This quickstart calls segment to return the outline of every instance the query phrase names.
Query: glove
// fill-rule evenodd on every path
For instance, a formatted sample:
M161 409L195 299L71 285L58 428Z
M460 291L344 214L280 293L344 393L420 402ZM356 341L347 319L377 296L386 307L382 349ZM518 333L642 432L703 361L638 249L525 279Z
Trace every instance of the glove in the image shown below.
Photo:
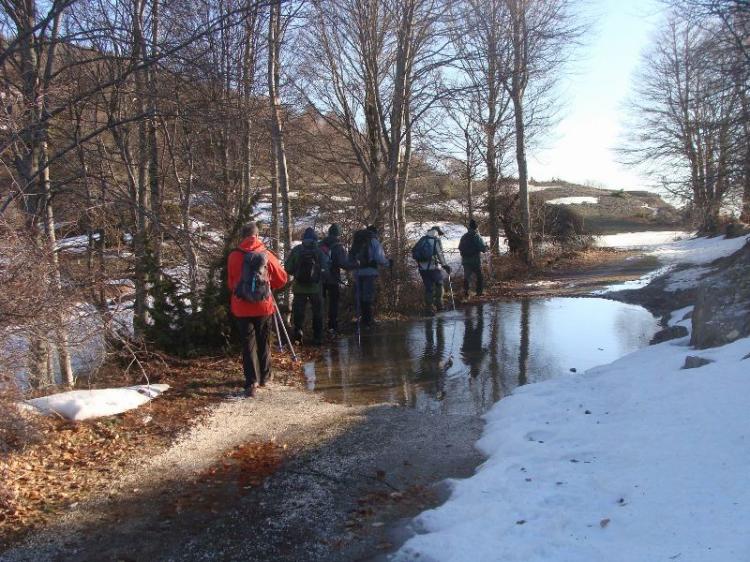
M444 265L443 268L445 272L449 275L450 275L452 270L450 266L448 265Z

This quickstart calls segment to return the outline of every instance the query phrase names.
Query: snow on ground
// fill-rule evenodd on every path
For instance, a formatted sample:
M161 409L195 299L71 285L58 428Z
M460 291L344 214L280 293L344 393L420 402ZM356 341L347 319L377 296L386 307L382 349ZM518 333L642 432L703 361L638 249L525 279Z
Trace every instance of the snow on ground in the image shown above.
M647 232L643 233L628 233L600 238L609 238L610 242L618 242L609 247L631 248L640 248L646 250L646 254L656 257L663 266L645 275L638 279L610 286L593 294L601 294L615 291L639 289L646 286L658 277L668 276L665 289L672 292L696 287L701 278L713 270L705 266L717 259L728 256L740 249L749 237L741 237L728 239L724 237L675 239L675 232ZM675 271L679 264L685 264L692 267ZM672 236L672 241L668 241L668 236Z
M596 240L596 246L601 247L623 249L640 249L656 247L673 242L678 239L690 237L693 234L683 231L647 231L643 232L629 232L598 236Z
M577 197L565 197L547 200L546 203L556 205L570 205L593 204L598 204L599 200L598 197L584 196L579 196Z
M114 415L136 408L159 396L170 387L166 384L144 385L123 388L116 388L69 391L25 401L44 414L59 415L67 419L77 421Z
M744 236L728 239L722 236L710 238L702 237L681 240L655 248L651 253L664 262L673 263L683 263L695 265L706 264L720 258L728 256L737 251L744 246L748 238Z
M56 243L56 249L58 252L73 253L85 253L88 247L89 241L89 236L85 234L60 239ZM94 242L99 241L101 237L101 233L95 233L91 236Z
M747 468L750 464L750 425L747 412L750 393L750 359L741 360L750 352L750 338L711 350L691 351L686 338L644 348L611 364L573 375L521 387L490 409L484 434L477 446L489 457L472 478L451 482L452 494L445 504L418 517L414 525L422 532L408 540L393 560L464 561L644 562L648 561L721 562L750 560L750 488L747 484ZM715 361L698 369L680 370L688 353ZM676 323L684 316L687 308L675 313Z

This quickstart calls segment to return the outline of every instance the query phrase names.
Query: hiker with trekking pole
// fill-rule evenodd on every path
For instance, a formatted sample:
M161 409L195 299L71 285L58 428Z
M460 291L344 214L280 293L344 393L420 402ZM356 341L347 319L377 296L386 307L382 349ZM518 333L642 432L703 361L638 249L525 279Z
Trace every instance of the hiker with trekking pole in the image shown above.
M283 324L272 291L280 289L286 284L288 277L276 256L259 240L257 223L250 222L241 229L242 240L238 247L232 250L227 259L228 287L230 291L230 309L239 326L242 348L243 371L245 379L243 397L250 398L255 397L256 387L265 387L272 377L271 364L271 330L274 320Z
M433 226L419 240L412 249L412 257L417 263L418 269L424 285L424 292L425 314L431 316L443 310L444 283L446 278L450 284L451 267L446 263L440 238L444 234L439 226ZM452 285L450 285L453 305L455 309L455 303L452 293Z

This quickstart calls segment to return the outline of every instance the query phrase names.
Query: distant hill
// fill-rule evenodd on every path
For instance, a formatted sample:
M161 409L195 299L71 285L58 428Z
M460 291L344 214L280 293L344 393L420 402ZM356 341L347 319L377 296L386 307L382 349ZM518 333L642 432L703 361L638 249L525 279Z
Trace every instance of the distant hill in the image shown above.
M532 197L540 199L549 205L568 205L583 217L586 230L594 234L600 234L630 231L673 229L681 226L682 218L679 211L660 197L657 193L643 190L610 190L560 182L531 184Z

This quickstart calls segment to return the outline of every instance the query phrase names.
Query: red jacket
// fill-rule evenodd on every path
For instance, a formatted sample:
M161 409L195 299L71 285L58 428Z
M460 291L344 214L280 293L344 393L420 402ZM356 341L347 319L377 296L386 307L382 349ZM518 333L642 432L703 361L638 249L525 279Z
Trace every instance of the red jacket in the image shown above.
M236 317L248 317L267 316L273 314L274 306L272 296L261 302L248 302L235 296L234 291L241 278L242 267L244 256L242 252L234 250L229 254L227 266L228 285L231 295L231 312ZM287 283L288 277L278 259L271 251L267 250L261 241L254 235L243 240L239 247L246 251L259 252L266 251L268 258L268 268L269 282L272 290L280 289Z

